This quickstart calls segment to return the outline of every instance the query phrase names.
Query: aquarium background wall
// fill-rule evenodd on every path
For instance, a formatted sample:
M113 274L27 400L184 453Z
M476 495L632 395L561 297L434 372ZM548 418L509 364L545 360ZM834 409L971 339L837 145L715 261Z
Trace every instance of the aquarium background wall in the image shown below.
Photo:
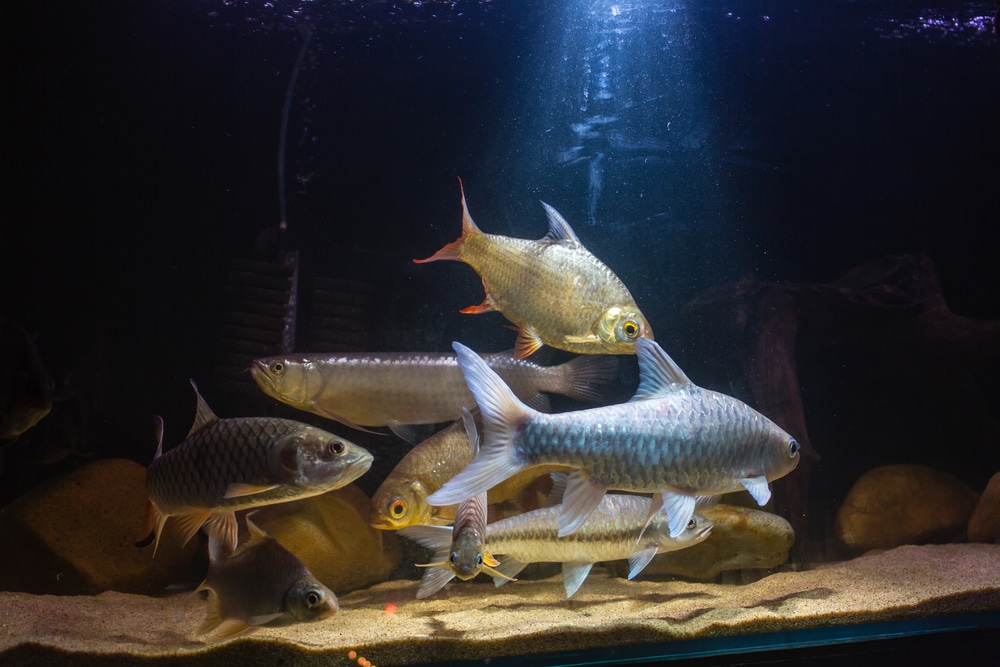
M741 337L738 291L778 285L796 295L795 375L810 446L807 487L786 512L800 516L793 567L847 557L834 538L834 515L859 475L882 464L920 464L948 472L979 493L1000 467L998 317L1000 59L993 2L682 2L630 0L320 2L181 0L176 2L8 3L0 10L4 80L0 309L5 329L24 328L57 391L51 414L6 451L0 494L2 504L95 460L124 457L147 466L156 447L152 415L164 417L166 444L183 440L195 412L190 377L222 417L287 411L222 369L235 349L226 328L239 261L276 262L296 250L300 316L291 342L298 350L448 351L456 339L486 352L512 347L515 336L501 314L463 315L458 310L482 301L482 284L471 268L452 262L414 265L460 234L460 177L473 219L487 232L535 240L547 231L541 200L559 209L587 247L626 283L665 348L696 383L754 403L752 341ZM974 329L975 346L914 343L901 323L924 307L910 298L917 273L936 284L949 312ZM359 295L353 321L338 338L319 335L338 327L308 317L327 289ZM844 310L829 301L843 276L862 266L890 267L862 290L873 310ZM406 450L319 420L374 451L377 463L357 484L369 496ZM635 391L634 360L623 358L616 401Z

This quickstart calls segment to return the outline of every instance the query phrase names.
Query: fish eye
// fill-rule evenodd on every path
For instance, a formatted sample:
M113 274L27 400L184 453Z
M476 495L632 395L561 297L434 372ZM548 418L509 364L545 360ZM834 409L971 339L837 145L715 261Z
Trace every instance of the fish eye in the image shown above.
M452 551L450 557L450 562L453 566L457 561L458 557L457 551Z
M323 597L321 592L314 589L309 591L306 596L306 600L309 606L311 607L315 606L321 602Z
M687 525L687 529L689 530L693 530L696 528L697 524L696 519L692 518Z
M634 339L638 336L640 329L638 323L633 320L628 320L622 325L622 330L625 336L630 339Z
M273 375L278 376L282 375L285 369L285 367L282 361L275 361L270 364L269 370Z
M795 458L801 448L798 442L793 438L791 438L788 443L788 448L787 450L789 458Z
M345 446L343 442L335 440L331 440L327 445L327 452L332 455L335 456L342 454L345 450Z
M477 566L481 567L483 564L484 559L482 554L478 554L477 557Z
M396 518L402 517L405 513L407 509L407 505L406 501L401 499L396 499L390 506L389 511L392 516Z

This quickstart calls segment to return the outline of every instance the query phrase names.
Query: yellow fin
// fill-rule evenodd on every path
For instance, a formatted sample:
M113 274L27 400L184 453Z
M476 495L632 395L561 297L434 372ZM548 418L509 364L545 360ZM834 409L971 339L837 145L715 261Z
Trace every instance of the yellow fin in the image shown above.
M535 331L529 327L522 327L518 329L518 336L515 346L515 359L523 359L531 355L543 346L543 342Z
M241 483L232 483L227 488L224 498L228 499L263 493L279 487L279 484L265 485L257 485Z
M178 514L176 517L180 525L183 537L182 546L188 542L197 532L209 517L210 509L197 509Z
M210 513L204 522L205 528L208 535L222 543L230 551L235 550L238 539L238 525L235 516L235 512Z
M484 549L483 554L483 560L484 564L490 567L496 567L500 565L499 560L498 562L489 551Z

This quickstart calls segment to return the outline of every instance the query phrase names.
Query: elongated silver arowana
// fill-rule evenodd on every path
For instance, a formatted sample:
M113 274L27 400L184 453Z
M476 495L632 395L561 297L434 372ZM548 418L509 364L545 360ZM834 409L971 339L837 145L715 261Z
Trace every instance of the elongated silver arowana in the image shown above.
M594 563L628 558L630 567L629 580L639 574L657 553L678 550L699 543L708 537L713 524L699 514L694 514L678 536L671 537L667 519L662 511L649 516L650 499L633 495L610 494L603 497L594 511L572 535L559 536L560 506L547 507L497 521L487 526L485 545L500 561L494 580L498 587L514 577L528 564L534 562L559 562L563 564L563 581L567 598L576 592L590 571ZM451 542L451 528L439 526L412 526L399 531L405 536L434 551Z
M745 488L761 506L771 497L768 482L788 474L798 464L799 443L769 419L733 397L695 386L657 343L642 338L636 342L641 383L628 403L551 415L537 412L522 404L476 354L458 342L454 344L467 381L480 408L484 425L481 451L467 467L427 498L431 505L452 504L479 493L526 468L542 464L558 464L572 467L559 521L561 536L574 532L592 512L608 489L654 493L650 513L666 507L672 535L678 536L692 516L698 497L711 497Z
M403 438L412 441L408 425L440 423L460 419L462 407L473 408L475 402L465 383L455 355L450 353L345 353L339 354L284 355L258 359L252 363L251 372L256 382L265 393L286 404L342 423L350 427L387 426ZM607 357L581 357L557 366L542 366L529 360L516 360L510 351L483 355L487 364L503 377L517 396L538 407L545 398L540 392L563 394L579 400L598 401L602 389L617 375L617 360Z
M156 454L146 473L146 489L150 504L147 529L155 531L156 546L167 518L174 515L181 521L185 543L204 525L209 534L233 550L237 542L236 511L313 496L348 485L369 469L373 459L369 452L350 441L318 428L298 421L266 417L218 419L191 381L198 403L195 420L186 439L168 452L162 452L162 420Z

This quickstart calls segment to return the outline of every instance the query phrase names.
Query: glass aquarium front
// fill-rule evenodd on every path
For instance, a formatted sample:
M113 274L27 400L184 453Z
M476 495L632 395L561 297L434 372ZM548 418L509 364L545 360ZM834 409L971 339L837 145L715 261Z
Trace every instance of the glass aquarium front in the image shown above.
M1000 56L995 2L524 0L182 0L175 2L7 3L1 11L5 59L0 412L0 662L294 664L395 665L449 662L580 664L795 651L899 638L958 645L1000 627L1000 299L996 189L1000 176Z

